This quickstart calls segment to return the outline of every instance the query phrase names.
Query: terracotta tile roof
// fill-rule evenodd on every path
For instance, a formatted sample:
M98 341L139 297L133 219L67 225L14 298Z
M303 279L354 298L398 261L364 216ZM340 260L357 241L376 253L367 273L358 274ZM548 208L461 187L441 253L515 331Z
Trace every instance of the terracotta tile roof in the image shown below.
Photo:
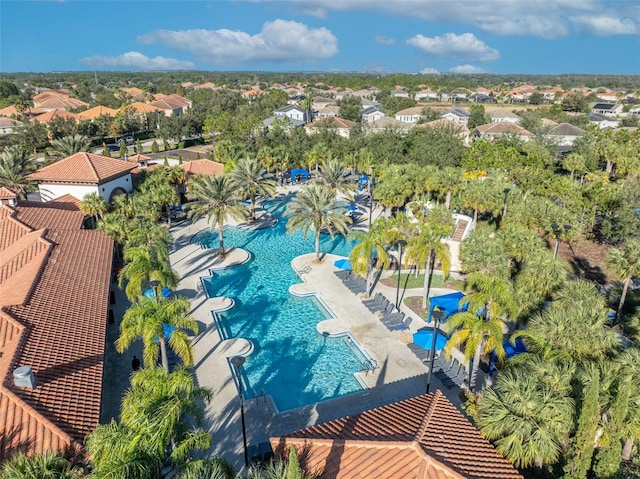
M136 102L126 106L129 107L133 107L133 110L137 113L144 113L142 114L164 111L160 108L158 108L150 104L148 104L140 102Z
M140 154L138 154L127 157L127 161L133 163L144 163L150 161L152 158L148 156Z
M56 96L45 99L47 100L36 102L34 99L34 105L39 108L47 110L58 109L66 110L87 107L88 103L78 100L74 98L62 97L54 97Z
M518 125L514 123L508 122L497 122L484 125L476 126L477 131L483 135L490 134L488 135L505 134L512 134L520 136L530 137L534 135L527 130Z
M17 193L10 189L5 187L0 187L0 200L4 200L8 199L15 198L19 195Z
M78 183L101 184L129 173L135 166L125 161L87 152L79 152L45 167L31 174L30 178L39 182L61 182Z
M68 209L70 211L80 211L80 207L82 203L81 200L68 193L52 200L47 202L46 204L55 205L56 208Z
M34 96L32 100L33 100L34 104L40 103L44 101L48 100L52 98L69 98L69 92L65 91L48 90L40 93Z
M69 229L73 230L80 229L84 220L84 214L79 209L78 202L61 200L64 196L48 202L39 202L19 201L15 208L19 213L19 221L34 229L50 228L61 229ZM42 213L47 210L47 215Z
M170 95L166 95L150 103L151 105L163 110L172 110L182 108L189 108L191 105L191 101L181 96L174 94Z
M271 439L272 448L280 455L292 444L301 453L301 462L309 471L319 474L320 479L338 479L374 477L378 479L428 479L432 478L509 479L522 479L515 469L446 398L440 391L416 397L351 416L297 431L283 437Z
M1 109L0 110L0 116L8 117L13 116L18 116L21 114L14 105L10 105L6 107ZM23 114L26 115L36 115L46 112L38 108L32 107L28 107Z
M131 88L121 88L120 91L121 91L135 100L144 100L145 98L145 92L142 90L138 88L134 87L129 87Z
M23 127L24 125L22 122L5 117L1 116L0 117L0 127L5 127L3 128L11 127L15 128L19 127Z
M106 323L113 242L100 231L75 229L58 229L52 225L52 205L41 207L19 205L15 209L0 207L0 226L2 279L0 309L0 344L3 354L0 360L0 459L18 448L32 452L79 447L84 436L98 424L100 410ZM16 387L13 383L13 369L24 364L31 367L36 379L36 388ZM71 217L68 221L58 220L61 225L77 224L78 212L61 210L59 214ZM44 230L32 231L26 223L27 218L31 224L48 225ZM30 292L28 299L16 304L21 299L14 289ZM12 284L11 295L4 294L6 284Z
M82 112L78 113L78 120L90 120L102 116L113 117L117 114L117 110L112 109L104 106L99 105L97 106Z
M52 121L57 118L72 119L77 121L78 115L66 111L62 109L55 109L38 115L34 117L34 120L43 123L48 123Z
M212 175L212 174L217 176L223 173L224 169L224 165L220 163L207 159L200 159L186 162L181 165L177 165L185 171L186 171L189 176L194 176L200 174L208 176Z
M211 89L215 87L215 84L211 82L206 82L206 83L199 85L197 85L193 88L198 89Z

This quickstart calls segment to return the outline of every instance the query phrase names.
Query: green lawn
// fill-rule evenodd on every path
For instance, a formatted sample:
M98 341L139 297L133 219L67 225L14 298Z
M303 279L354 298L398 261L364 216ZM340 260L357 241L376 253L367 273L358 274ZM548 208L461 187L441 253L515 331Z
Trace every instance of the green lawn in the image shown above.
M433 274L431 281L431 288L441 288L446 287L464 292L465 282L460 280L448 280L446 286L443 276L438 274ZM417 276L414 274L402 273L400 277L400 286L404 289L406 280L406 289L415 288L423 288L424 282L424 274L418 274ZM396 274L387 279L393 282L393 284L397 284L398 279L398 275Z

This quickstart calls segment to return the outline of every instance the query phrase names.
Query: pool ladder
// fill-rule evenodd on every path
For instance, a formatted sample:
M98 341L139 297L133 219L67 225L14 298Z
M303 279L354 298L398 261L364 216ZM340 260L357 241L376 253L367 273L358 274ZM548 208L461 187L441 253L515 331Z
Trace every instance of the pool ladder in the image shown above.
M309 273L311 270L311 265L307 265L304 267L297 271L299 275L303 275Z
M376 370L378 366L377 363L374 359L368 359L363 361L361 365L362 369L362 372L368 373L370 371Z

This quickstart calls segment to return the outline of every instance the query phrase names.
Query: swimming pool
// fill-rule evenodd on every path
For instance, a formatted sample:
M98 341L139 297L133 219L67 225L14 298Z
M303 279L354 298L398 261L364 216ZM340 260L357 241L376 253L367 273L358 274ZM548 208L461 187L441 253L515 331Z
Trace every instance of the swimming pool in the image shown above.
M225 227L225 247L241 247L253 253L251 260L240 266L213 272L211 277L204 278L203 282L209 296L225 296L235 300L235 306L228 311L217 313L219 329L224 338L242 337L253 341L254 350L245 363L243 379L246 397L271 395L279 411L287 410L355 392L363 389L353 374L366 368L366 361L351 343L349 337L329 338L318 334L316 328L317 323L332 316L315 297L299 298L288 293L290 285L301 282L289 264L294 257L315 251L313 233L305 241L300 233L286 234L286 219L281 218L286 208L286 200L271 200L264 207L278 218L278 223L270 228L254 231ZM354 245L338 234L334 239L322 234L321 251L347 256ZM197 234L192 240L206 247L218 247L218 235L208 230Z

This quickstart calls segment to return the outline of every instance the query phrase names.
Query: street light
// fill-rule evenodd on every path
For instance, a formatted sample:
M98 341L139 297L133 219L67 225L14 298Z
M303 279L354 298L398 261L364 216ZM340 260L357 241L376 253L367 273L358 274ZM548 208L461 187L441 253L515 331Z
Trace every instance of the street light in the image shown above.
M400 309L399 300L400 280L401 272L402 259L403 247L408 243L404 240L398 240L397 242L399 254L398 263L398 276L396 296L396 308L399 312Z
M240 402L241 419L242 429L243 443L244 459L245 469L248 470L249 466L247 444L245 424L244 409L243 391L241 369L242 366L245 362L246 358L242 356L234 356L229 359L231 364L235 367L238 381L238 390Z
M430 388L431 378L433 370L433 366L435 359L435 348L439 325L440 320L444 314L444 312L438 309L434 309L431 314L431 316L434 320L434 325L429 364L429 369L427 379L426 393L428 394L430 392Z

